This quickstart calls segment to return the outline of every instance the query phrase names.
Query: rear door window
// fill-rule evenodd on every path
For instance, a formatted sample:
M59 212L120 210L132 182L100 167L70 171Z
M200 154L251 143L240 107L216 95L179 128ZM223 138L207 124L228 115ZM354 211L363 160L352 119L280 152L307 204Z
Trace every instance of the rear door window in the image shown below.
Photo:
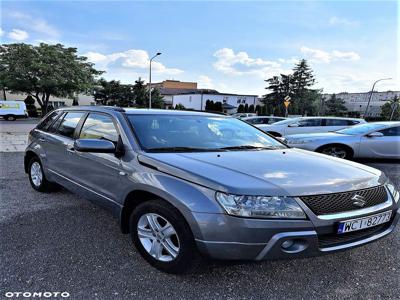
M340 119L326 119L325 122L326 120L325 126L347 126L352 125L351 123L350 125L348 120Z
M298 123L300 128L301 127L311 127L322 126L321 123L321 119L308 119L306 120L300 120Z
M84 114L83 112L68 112L64 117L60 123L60 124L56 130L56 133L73 139L75 130L80 120Z

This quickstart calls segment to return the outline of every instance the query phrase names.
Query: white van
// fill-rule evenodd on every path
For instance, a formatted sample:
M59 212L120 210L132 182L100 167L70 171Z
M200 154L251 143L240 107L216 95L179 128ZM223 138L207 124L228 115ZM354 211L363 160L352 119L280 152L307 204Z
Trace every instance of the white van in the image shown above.
M0 100L0 116L4 119L9 121L13 121L19 118L26 118L29 116L28 115L24 101L6 101Z

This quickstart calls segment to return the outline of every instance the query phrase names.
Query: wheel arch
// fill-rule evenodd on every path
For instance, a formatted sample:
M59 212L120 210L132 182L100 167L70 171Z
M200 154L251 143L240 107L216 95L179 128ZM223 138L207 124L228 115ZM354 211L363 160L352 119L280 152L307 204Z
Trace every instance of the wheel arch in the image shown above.
M320 146L314 151L321 153L321 151L325 148L332 146L339 146L344 148L349 151L349 152L352 158L353 157L355 153L355 150L351 147L348 145L341 143L337 143L331 143L325 144L321 146Z
M26 152L24 158L24 167L25 173L28 173L29 162L30 162L32 158L36 157L40 157L33 151L30 150Z
M184 205L175 205L176 201L171 200L169 196L163 193L159 193L155 191L149 191L142 189L131 190L126 196L122 208L120 212L119 220L121 231L126 234L130 232L129 227L129 220L132 213L135 208L142 203L152 200L157 199L163 200L176 209L182 216L185 221L188 225L190 230L193 231L193 226L189 225L194 223L191 222L190 211L184 208Z

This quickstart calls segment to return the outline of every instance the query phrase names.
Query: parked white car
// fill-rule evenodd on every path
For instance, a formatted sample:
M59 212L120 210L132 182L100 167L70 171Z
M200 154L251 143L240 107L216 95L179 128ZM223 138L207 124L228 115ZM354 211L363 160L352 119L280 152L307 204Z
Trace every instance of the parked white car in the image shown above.
M283 117L269 116L256 116L254 117L248 117L242 118L240 119L250 124L255 125L267 124L271 124L287 119Z
M362 119L351 118L329 117L300 117L296 118L292 118L277 122L271 125L256 125L257 127L266 132L278 137L283 136L295 134L314 133L318 133L334 131L345 128L351 126L366 123L366 121Z
M2 101L1 99L0 104L0 117L2 117L6 120L11 121L13 121L19 118L27 118L28 116L25 103L22 101Z

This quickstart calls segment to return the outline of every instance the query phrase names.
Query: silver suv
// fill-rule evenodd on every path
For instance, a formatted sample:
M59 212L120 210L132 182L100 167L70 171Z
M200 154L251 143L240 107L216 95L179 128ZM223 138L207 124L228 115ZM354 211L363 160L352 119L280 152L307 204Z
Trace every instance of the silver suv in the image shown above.
M205 113L163 110L146 110L105 107L78 107L57 110L46 116L30 134L25 156L25 168L33 188L38 191L48 192L60 185L111 210L118 219L122 232L131 234L133 242L140 253L150 264L166 272L179 273L189 270L201 255L218 259L241 260L256 260L310 256L328 253L365 244L385 236L392 232L400 217L399 194L395 187L381 171L348 161L289 147L258 129L235 118Z

